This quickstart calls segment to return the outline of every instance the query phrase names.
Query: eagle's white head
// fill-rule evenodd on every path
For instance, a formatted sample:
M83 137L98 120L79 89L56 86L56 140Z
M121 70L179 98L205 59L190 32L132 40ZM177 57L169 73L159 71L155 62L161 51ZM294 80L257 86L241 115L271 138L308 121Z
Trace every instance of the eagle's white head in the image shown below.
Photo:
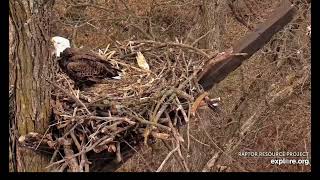
M55 50L54 54L55 52L56 57L60 57L60 55L66 48L70 48L71 47L70 45L70 41L67 39L62 37L56 36L51 38L51 41L53 44Z

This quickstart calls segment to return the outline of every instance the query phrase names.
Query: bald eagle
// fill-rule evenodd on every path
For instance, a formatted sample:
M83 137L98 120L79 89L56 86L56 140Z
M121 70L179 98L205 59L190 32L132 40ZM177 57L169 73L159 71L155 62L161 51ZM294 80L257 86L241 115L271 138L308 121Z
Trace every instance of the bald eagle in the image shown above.
M56 36L56 37L51 38L51 42L52 42L55 50L55 54L58 60L58 64L62 71L68 75L75 83L76 87L82 89L85 87L89 87L97 83L102 83L108 79L120 79L120 70L116 68L109 62L104 59L98 55L91 52L80 49L70 47L70 41L65 38Z

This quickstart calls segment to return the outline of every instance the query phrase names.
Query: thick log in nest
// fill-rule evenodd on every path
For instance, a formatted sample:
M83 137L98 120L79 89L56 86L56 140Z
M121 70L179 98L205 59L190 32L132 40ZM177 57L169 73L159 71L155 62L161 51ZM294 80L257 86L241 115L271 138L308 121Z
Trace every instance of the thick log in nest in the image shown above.
M197 81L198 74L204 67L204 63L213 56L201 50L188 45L177 43L165 43L150 41L130 41L122 43L118 42L114 47L108 47L104 50L99 50L100 55L122 70L121 80L109 80L104 83L80 91L74 88L74 82L61 72L56 75L54 82L48 80L48 84L53 86L52 98L53 116L52 122L45 134L32 133L19 137L19 142L25 146L36 150L51 151L53 155L47 168L53 171L72 171L76 172L93 171L114 171L118 165L125 161L138 149L140 145L147 144L158 139L175 141L177 145L174 150L180 152L180 143L184 141L178 130L181 125L186 124L199 107L209 105L210 109L216 107L216 102L212 102L207 93L202 90ZM149 69L136 62L139 58L148 64Z

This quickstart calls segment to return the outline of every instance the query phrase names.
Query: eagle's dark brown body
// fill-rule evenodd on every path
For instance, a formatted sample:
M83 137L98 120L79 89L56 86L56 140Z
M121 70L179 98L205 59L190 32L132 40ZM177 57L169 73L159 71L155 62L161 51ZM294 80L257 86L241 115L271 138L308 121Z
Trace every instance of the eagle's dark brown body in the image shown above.
M113 67L111 63L108 62L101 57L90 52L86 52L75 48L66 48L61 54L59 61L59 65L63 72L64 72L74 81L76 86L79 88L86 86L90 86L94 84L103 82L103 80L109 79L113 77L119 76L119 72L121 71Z

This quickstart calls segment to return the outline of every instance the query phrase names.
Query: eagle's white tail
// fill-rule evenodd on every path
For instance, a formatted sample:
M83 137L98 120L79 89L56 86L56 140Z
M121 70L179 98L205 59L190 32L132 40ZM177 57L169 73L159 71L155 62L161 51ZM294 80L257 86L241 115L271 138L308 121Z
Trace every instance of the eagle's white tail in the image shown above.
M114 76L116 77L112 77L112 79L115 79L120 80L121 78L121 76Z

